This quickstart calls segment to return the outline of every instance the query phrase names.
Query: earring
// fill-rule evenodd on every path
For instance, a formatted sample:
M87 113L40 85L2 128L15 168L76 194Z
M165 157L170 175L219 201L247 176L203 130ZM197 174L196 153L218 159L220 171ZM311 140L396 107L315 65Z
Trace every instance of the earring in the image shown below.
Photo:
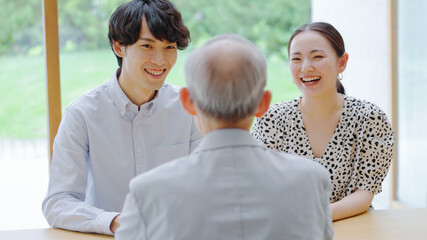
M337 77L337 79L341 81L343 78L343 74L341 73L339 73Z

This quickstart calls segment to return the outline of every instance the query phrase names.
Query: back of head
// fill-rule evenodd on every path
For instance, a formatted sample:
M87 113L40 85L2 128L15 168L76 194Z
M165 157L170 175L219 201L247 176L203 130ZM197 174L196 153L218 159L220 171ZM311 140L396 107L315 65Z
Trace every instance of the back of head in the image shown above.
M190 34L188 29L183 23L180 12L175 7L169 0L133 0L133 1L125 3L119 6L111 16L109 22L109 31L108 36L111 48L113 48L113 41L116 41L122 45L127 46L134 44L139 39L143 17L145 17L148 26L152 34L156 39L173 43L176 42L179 50L186 49L190 41ZM117 56L119 67L121 67L122 62L122 58Z
M304 24L294 31L289 40L288 45L288 57L289 55L291 42L292 42L295 36L302 32L310 31L314 31L320 33L324 37L325 37L335 51L339 58L343 56L345 52L345 48L344 41L341 35L337 29L329 23L323 22L315 22L308 24ZM338 78L336 84L338 93L345 94L345 89Z
M262 53L256 46L246 39L237 35L230 34L216 36L206 43L199 49L192 52L188 57L185 69L186 82L192 99L196 106L205 116L224 121L234 121L243 119L254 114L261 100L266 82L267 75L266 70L267 68L266 61Z

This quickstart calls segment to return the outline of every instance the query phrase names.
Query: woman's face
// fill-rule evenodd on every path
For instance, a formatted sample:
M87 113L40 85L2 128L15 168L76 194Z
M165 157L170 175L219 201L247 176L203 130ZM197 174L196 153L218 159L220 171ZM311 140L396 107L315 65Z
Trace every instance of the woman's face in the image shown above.
M325 94L336 94L336 87L337 75L345 69L347 54L346 54L341 58L338 57L328 40L319 33L314 31L306 31L300 33L293 38L290 47L290 68L294 83L305 96L317 96Z

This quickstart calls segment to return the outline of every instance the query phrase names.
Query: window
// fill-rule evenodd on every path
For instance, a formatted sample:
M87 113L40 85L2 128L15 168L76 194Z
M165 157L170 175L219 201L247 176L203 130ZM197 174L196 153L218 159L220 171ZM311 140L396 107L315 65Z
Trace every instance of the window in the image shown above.
M42 15L41 0L29 0L23 5L18 1L0 1L2 8L0 12L0 18L7 21L0 21L0 155L0 186L2 193L0 200L0 211L3 216L0 220L0 230L47 227L41 211L41 202L46 191L48 175L46 124L46 96L44 76L45 72L43 51Z
M403 204L410 207L427 207L427 164L425 157L424 149L427 145L427 112L425 111L427 104L427 100L424 95L427 91L427 60L425 57L427 54L427 30L424 25L424 19L423 10L427 8L427 1L406 0L408 1L398 1L398 34L399 60L398 64L399 80L398 88L399 94L399 136L398 193L398 200Z

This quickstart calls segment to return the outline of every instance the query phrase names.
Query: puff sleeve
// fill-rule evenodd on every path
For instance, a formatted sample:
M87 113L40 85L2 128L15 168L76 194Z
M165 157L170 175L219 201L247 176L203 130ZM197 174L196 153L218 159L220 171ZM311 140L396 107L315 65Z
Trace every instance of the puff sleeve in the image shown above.
M359 180L357 184L357 189L365 190L377 194L381 192L381 185L387 174L393 157L394 134L390 123L385 113L381 109L374 105L367 107L363 122L364 126L364 130L362 134L361 154L359 159L360 163L357 172Z

